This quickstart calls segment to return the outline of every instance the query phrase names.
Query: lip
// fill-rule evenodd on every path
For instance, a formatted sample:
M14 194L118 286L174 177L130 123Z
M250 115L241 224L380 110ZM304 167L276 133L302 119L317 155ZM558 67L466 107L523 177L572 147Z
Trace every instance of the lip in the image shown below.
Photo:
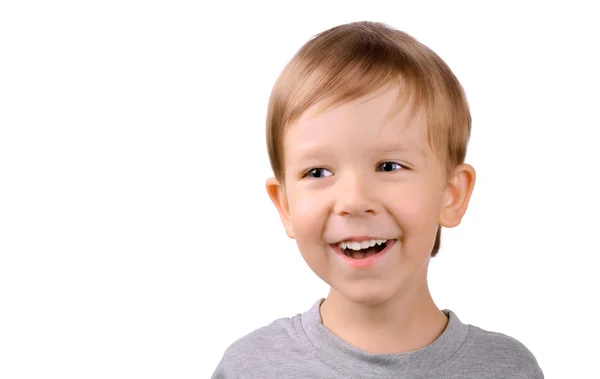
M388 252L396 243L398 239L388 239L385 248L380 252L369 257L362 259L354 259L345 255L340 247L336 244L331 245L332 249L341 260L354 269L368 268L374 265L385 256ZM368 237L362 240L369 240L375 238ZM352 240L358 242L361 240Z

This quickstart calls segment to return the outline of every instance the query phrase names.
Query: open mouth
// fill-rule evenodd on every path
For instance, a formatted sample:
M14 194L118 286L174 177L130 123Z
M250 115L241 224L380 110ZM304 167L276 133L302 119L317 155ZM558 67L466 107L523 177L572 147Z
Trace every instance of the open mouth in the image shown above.
M359 260L367 258L377 254L384 250L388 244L388 240L373 240L361 243L355 242L342 242L337 245L342 253L346 256L350 258Z

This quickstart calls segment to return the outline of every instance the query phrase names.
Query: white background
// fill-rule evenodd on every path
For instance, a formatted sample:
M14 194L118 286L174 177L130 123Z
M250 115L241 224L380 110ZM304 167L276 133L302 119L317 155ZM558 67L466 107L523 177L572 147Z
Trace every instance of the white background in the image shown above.
M302 312L327 293L327 287L310 271L285 233L263 187L270 173L263 133L267 102L273 82L295 51L314 34L341 23L360 20L382 21L409 33L434 50L448 63L466 89L474 120L468 160L477 170L478 180L467 215L459 228L444 231L441 254L431 262L430 283L437 305L454 310L462 321L516 337L534 353L548 378L591 377L597 374L599 221L598 153L600 68L597 12L583 2L569 2L570 6L528 3L395 1L335 2L224 3L220 5L173 1L4 1L0 7L0 378L209 378L227 346L245 334L276 319Z

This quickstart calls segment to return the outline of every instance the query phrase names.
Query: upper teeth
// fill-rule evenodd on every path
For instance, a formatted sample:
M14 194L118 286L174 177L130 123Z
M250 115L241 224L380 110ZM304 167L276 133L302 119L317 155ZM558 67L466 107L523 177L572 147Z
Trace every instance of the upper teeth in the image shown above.
M388 240L380 239L372 239L374 240L358 242L348 241L341 242L338 244L342 249L346 249L359 250L364 249L385 243Z

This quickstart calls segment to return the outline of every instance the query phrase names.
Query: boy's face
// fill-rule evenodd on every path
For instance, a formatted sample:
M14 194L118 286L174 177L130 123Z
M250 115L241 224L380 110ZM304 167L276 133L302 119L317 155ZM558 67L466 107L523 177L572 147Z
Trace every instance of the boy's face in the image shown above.
M308 109L297 122L287 128L283 140L285 184L272 178L267 181L267 189L280 214L288 235L295 239L303 257L312 270L335 290L354 302L368 304L381 303L404 291L419 287L426 282L427 267L439 225L450 227L457 226L465 211L474 182L474 171L469 165L461 165L449 179L428 143L424 113L411 113L412 102L390 119L391 112L397 108L399 88L393 87L319 113L313 108ZM349 246L340 242L355 242ZM376 246L366 247L374 242Z

